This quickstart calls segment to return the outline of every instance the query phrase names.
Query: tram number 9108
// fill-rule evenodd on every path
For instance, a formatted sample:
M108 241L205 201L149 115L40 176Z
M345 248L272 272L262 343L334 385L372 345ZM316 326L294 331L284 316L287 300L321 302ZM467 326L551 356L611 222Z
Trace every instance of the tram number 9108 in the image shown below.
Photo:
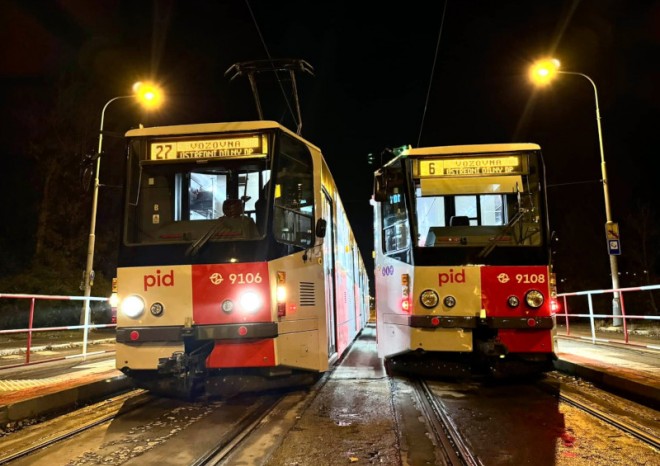
M515 278L516 278L517 283L532 284L541 283L545 283L546 279L545 274L516 274Z

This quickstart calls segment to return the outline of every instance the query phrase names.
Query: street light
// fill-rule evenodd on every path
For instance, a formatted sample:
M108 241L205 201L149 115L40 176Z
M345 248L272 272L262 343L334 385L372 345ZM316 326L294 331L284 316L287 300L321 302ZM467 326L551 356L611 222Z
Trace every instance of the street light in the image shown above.
M533 64L530 70L530 78L535 85L543 86L548 84L559 74L574 75L583 77L592 85L594 92L596 117L601 163L602 180L606 215L606 232L613 224L609 199L608 182L604 154L600 114L598 96L596 84L590 77L583 73L560 70L560 62L556 59L542 59ZM609 252L609 257L612 281L612 290L619 290L619 284L617 256ZM621 316L620 300L618 291L613 291L613 315L617 316ZM621 319L614 319L614 325L621 325Z
M101 115L96 166L93 195L91 218L86 267L84 278L84 295L86 298L91 297L91 289L94 277L93 265L95 242L95 231L98 201L99 179L102 150L105 112L109 105L116 100L134 98L146 109L154 109L161 105L163 100L163 94L159 87L154 84L146 82L137 82L132 86L133 94L131 95L118 96L107 101L102 110ZM87 327L89 316L89 299L84 300L84 323Z

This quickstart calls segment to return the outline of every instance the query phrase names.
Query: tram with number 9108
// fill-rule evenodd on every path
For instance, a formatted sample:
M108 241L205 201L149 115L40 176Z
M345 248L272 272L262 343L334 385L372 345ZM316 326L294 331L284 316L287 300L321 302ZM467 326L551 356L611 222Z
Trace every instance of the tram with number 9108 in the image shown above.
M116 366L139 385L165 395L192 397L199 394L227 396L242 392L311 384L346 351L369 317L369 285L365 266L335 183L320 149L275 121L196 124L135 129L127 132L127 166L117 276L113 284L117 303Z
M536 144L512 143L413 148L405 147L392 151L392 159L375 172L373 201L375 241L375 291L378 351L389 371L416 372L443 376L485 374L499 376L539 374L553 368L556 288L551 268L550 237L544 166L540 147Z

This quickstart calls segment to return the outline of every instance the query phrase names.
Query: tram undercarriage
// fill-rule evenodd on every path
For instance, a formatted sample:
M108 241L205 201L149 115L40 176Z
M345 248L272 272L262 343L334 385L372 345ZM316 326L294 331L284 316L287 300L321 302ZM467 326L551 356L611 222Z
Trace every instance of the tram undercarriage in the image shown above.
M475 334L474 351L470 352L442 351L426 351L422 349L403 352L385 357L384 364L388 375L401 374L443 378L468 378L475 377L508 378L537 376L554 369L553 361L557 359L554 352L511 352L507 345L498 339L493 332L489 330L490 336Z
M314 385L322 373L295 369L283 366L255 368L242 368L210 369L206 368L206 360L213 347L213 342L208 342L197 347L194 351L176 352L167 358L159 358L158 370L133 370L126 368L121 370L132 379L135 385L162 396L191 400L203 396L229 398L244 393L297 388Z

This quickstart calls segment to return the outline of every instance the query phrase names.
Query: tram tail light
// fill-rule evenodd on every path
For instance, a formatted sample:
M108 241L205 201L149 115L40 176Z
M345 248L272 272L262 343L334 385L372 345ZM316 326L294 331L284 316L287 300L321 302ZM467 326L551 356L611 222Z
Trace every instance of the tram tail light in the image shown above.
M556 314L560 312L561 310L561 306L558 300L554 298L551 298L550 303L550 309L552 313Z
M286 314L286 299L287 295L286 284L286 272L282 271L277 271L277 285L276 289L277 311L277 317L284 317Z
M412 312L410 300L410 291L409 278L409 274L402 274L401 277L402 292L401 301L401 307L404 312L408 313Z

